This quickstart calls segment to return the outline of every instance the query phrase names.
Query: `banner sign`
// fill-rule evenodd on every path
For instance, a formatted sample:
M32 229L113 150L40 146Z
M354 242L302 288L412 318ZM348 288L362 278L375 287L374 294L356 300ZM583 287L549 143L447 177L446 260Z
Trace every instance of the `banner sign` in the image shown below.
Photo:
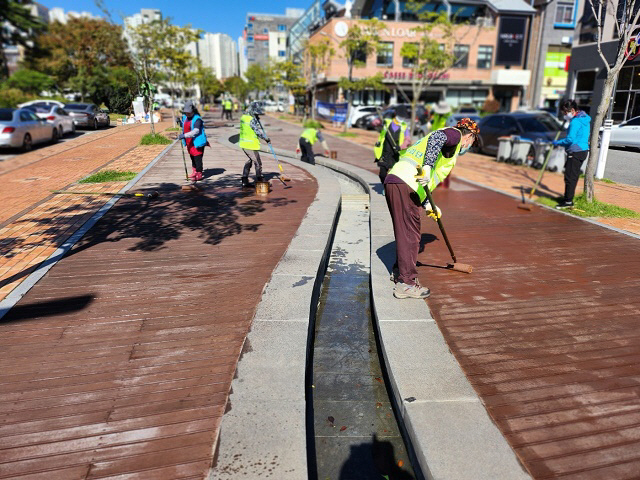
M316 112L318 116L324 119L336 122L345 122L346 118L348 103L328 103L316 101Z
M522 64L526 33L527 20L525 17L511 16L502 16L500 19L500 26L498 36L496 59L496 65L507 65L516 66Z

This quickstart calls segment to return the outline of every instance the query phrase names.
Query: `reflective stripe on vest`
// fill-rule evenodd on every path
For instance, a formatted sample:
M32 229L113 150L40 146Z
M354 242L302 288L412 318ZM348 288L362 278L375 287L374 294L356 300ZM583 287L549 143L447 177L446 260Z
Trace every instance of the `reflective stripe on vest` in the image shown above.
M381 158L383 150L383 146L386 139L386 133L389 129L392 121L392 119L385 119L385 126L381 132L379 136L378 140L374 149L375 158L379 160ZM405 122L400 122L400 131L399 140L397 145L399 149L404 143L405 138L405 133L407 126Z
M259 138L251 127L250 123L252 119L251 115L246 114L241 116L240 132L239 147L250 150L260 150L260 145Z
M407 149L405 153L391 169L388 173L396 176L402 180L413 190L417 193L422 204L426 199L426 193L422 185L418 183L415 177L418 173L418 167L423 167L425 157L427 144L429 139L434 132L432 132ZM455 149L454 155L450 158L446 158L440 151L430 174L430 179L428 183L429 190L433 191L436 187L451 171L455 165L461 146L461 141Z
M307 128L302 132L301 137L306 139L307 140L308 140L311 145L314 145L317 140L317 130L314 128Z

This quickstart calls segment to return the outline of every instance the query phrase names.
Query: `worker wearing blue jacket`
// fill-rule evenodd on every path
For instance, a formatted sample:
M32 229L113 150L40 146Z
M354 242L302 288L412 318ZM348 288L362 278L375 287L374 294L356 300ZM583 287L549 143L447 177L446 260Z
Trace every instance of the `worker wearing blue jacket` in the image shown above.
M566 138L552 142L554 146L561 146L565 148L567 156L564 173L565 191L564 196L556 208L560 209L573 208L573 200L576 188L580 175L582 163L587 159L589 152L589 145L590 127L591 117L577 107L577 103L573 100L565 100L561 105L561 112L565 118L570 120L569 128Z

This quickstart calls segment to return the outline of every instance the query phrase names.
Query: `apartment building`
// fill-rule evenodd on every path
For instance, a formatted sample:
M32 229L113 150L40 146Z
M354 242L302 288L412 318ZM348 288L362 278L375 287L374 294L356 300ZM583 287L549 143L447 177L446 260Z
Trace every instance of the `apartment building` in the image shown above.
M246 57L247 65L256 64L265 65L270 61L283 61L287 59L287 36L291 27L304 12L304 9L287 8L284 15L274 14L252 13L247 13L245 27L243 31L243 37L246 42Z

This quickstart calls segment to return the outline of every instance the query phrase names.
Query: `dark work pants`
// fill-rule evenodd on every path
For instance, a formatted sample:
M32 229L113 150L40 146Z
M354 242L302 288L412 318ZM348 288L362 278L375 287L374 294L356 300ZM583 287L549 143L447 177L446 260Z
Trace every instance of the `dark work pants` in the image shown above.
M243 149L243 153L244 152L248 158L244 165L242 177L247 178L249 174L252 163L254 164L257 179L262 179L262 165L260 156L258 150L253 150L254 158L252 159L250 154L251 150Z
M577 184L580 176L582 163L585 161L588 155L588 150L575 152L567 153L567 158L565 163L564 180L565 186L564 201L568 202L572 202L574 197Z
M396 262L399 272L398 281L410 285L415 285L418 273L416 266L421 237L421 222L420 217L422 208L417 194L407 185L403 183L395 184L385 184L385 196L392 220L396 245Z
M389 168L385 165L383 164L379 164L379 177L382 184L384 184L385 179L388 173Z
M233 110L230 109L226 110L227 116L227 120L233 120L232 115L232 111Z
M301 155L301 160L315 166L315 158L311 143L305 138L300 138L299 143L300 148L302 156Z
M203 172L203 154L195 156L190 154L192 165L196 170L198 172Z
M226 110L223 106L222 108L222 112L221 119L224 119L226 115Z

